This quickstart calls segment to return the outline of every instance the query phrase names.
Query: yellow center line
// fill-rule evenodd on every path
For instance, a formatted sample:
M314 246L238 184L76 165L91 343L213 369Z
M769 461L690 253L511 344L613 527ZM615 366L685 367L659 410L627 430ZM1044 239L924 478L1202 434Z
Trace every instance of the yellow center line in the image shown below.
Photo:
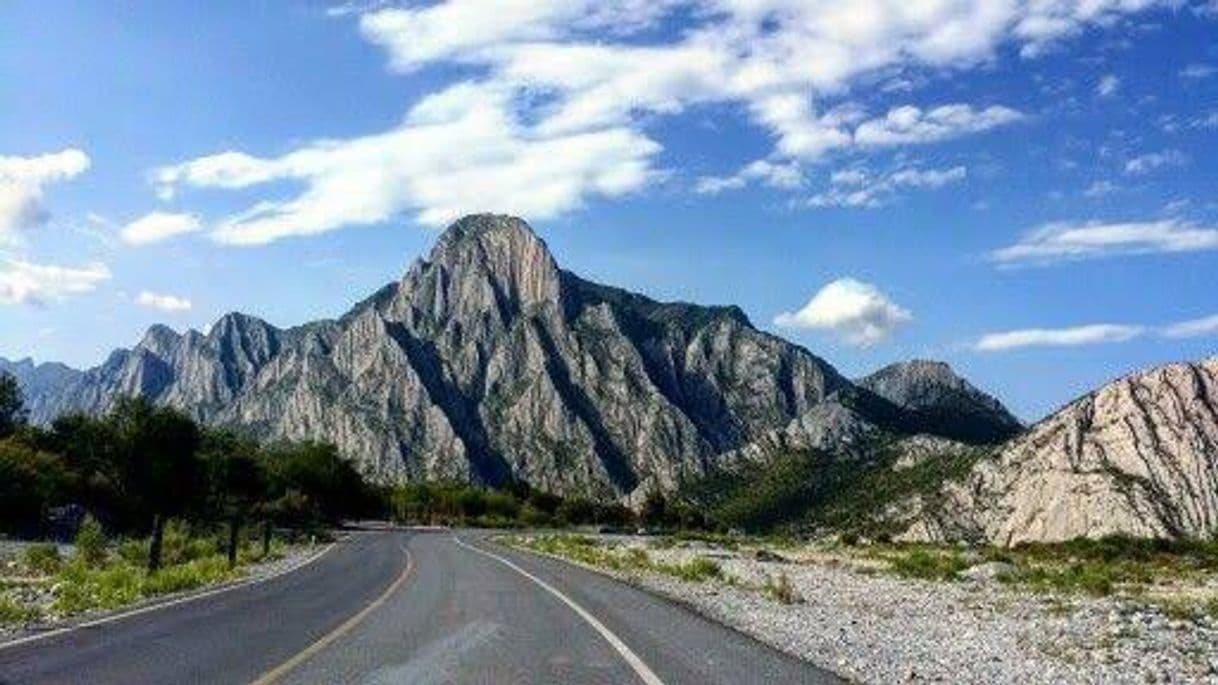
M413 558L405 547L401 546L401 550L406 557L406 566L398 577L382 594L361 610L332 631L286 661L265 673L251 683L251 685L270 685L278 681L332 643L353 629L369 615L388 600L407 580L413 569Z

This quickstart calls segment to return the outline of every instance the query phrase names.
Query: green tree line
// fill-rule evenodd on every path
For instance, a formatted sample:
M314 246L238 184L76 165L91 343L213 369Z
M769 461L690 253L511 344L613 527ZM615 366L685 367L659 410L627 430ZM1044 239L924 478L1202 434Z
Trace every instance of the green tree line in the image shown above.
M71 505L80 506L114 535L149 535L148 568L154 572L161 564L165 526L170 519L227 527L229 564L235 563L239 539L245 526L261 524L264 547L269 546L272 527L310 528L380 511L379 495L332 445L318 442L281 442L264 444L233 431L205 428L181 412L137 398L121 398L106 416L74 414L61 417L46 428L31 426L19 386L11 376L0 374L0 532L27 537L47 537L56 510Z

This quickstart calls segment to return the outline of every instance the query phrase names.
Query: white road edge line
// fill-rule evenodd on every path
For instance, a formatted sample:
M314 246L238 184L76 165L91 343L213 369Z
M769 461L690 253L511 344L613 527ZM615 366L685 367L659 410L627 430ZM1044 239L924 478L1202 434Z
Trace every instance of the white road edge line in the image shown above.
M150 605L74 625L68 626L5 642L0 644L0 651L21 645L44 640L85 628L91 628L139 615L187 603L226 592L267 582L310 565L330 551L336 543L330 543L303 561L264 577L239 582L177 599Z
M488 557L501 563L522 575L559 599L596 630L622 657L646 685L664 685L663 681L651 670L649 666L616 635L611 631L594 616L557 589L506 558L468 544L454 535L453 539L460 546Z

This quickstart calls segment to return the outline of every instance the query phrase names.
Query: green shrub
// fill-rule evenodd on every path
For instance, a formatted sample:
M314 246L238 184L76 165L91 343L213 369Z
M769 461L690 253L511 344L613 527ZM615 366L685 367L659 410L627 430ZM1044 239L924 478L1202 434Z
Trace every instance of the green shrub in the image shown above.
M149 596L185 591L231 579L236 575L229 570L225 556L215 555L178 565L166 567L145 578L142 586L143 594Z
M77 533L75 541L76 551L76 557L89 567L100 567L105 563L107 555L107 540L101 524L91 516L86 516Z
M63 561L58 546L52 543L42 543L28 546L24 553L24 565L31 572L38 575L53 575L61 568Z
M955 580L960 572L969 566L967 562L954 552L935 553L924 549L917 549L909 552L898 554L890 559L891 569L901 577L934 580Z
M144 539L128 539L121 542L117 547L117 552L120 559L134 566L142 567L146 567L148 562L149 546L148 540Z
M54 605L60 613L75 613L97 609L114 609L133 602L142 597L143 570L120 561L102 569L90 568L83 560L66 565L57 577Z
M681 564L664 564L657 567L661 571L678 578L693 582L701 582L707 580L721 578L723 574L719 564L713 560L700 556Z
M0 596L0 625L10 625L30 623L37 620L41 617L41 611L36 607L21 604L6 596Z

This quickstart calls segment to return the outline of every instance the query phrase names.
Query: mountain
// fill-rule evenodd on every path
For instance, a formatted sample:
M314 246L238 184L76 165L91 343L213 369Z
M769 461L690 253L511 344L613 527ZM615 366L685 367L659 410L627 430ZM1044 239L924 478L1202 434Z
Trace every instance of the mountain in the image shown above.
M1032 541L1057 541L1114 534L1160 538L1209 537L1218 531L1218 357L1197 363L1172 364L1121 378L1073 402L1036 425L989 458L980 460L962 481L950 483L933 498L913 504L907 539L963 539L1009 545Z
M590 282L560 268L545 245L522 220L506 216L476 215L458 221L443 234L426 260L415 262L400 281L386 285L339 318L284 330L242 313L226 315L205 334L154 326L134 348L114 352L101 366L82 372L47 373L55 382L24 382L36 421L44 423L67 411L104 412L119 396L136 394L182 409L209 424L237 426L267 438L312 438L333 441L370 475L385 480L453 478L494 485L517 479L550 490L613 499L654 486L669 489L712 468L726 454L770 437L793 424L828 450L845 446L859 431L921 433L920 418L844 378L831 365L802 348L754 328L740 308L659 302L616 288Z
M925 432L948 436L970 443L1001 443L1023 431L1023 426L998 400L976 388L957 374L946 363L923 360L913 360L890 365L857 381L858 385L867 389L915 415L915 422Z

